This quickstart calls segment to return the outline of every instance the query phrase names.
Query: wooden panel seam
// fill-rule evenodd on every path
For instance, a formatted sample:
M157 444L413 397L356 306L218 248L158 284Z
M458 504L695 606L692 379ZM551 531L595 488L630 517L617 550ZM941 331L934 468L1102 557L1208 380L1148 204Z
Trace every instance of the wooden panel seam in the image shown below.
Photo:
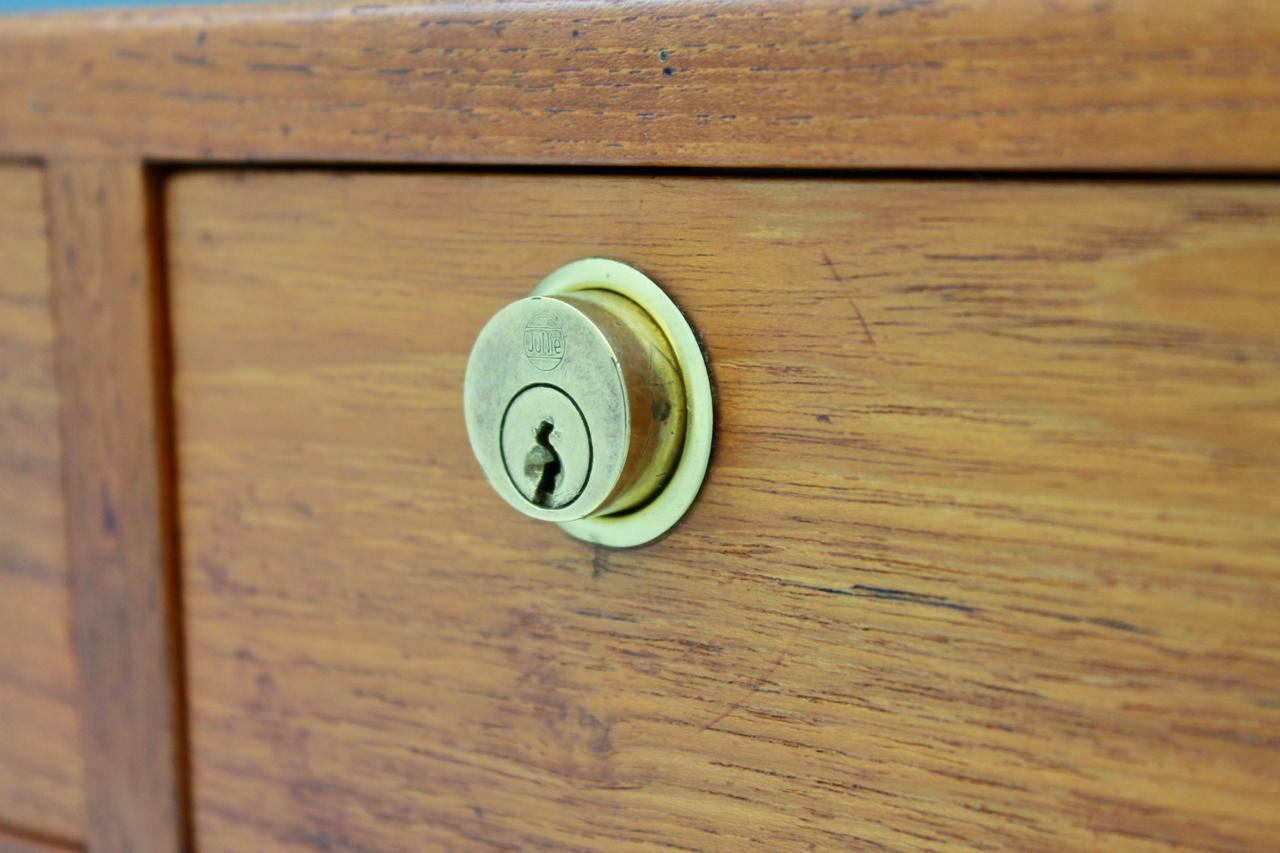
M153 240L160 233L148 175L142 163L130 160L53 161L48 166L47 185L61 410L75 645L83 688L86 792L89 848L96 851L174 851L187 847L184 728L174 524L164 308L159 249Z

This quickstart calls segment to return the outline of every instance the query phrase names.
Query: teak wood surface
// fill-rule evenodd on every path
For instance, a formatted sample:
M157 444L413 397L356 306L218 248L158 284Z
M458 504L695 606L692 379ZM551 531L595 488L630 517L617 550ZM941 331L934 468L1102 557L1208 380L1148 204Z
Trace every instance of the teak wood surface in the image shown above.
M422 3L240 5L0 19L0 153L23 156L128 156L172 160L265 160L823 167L1082 169L1276 169L1280 161L1280 5L1270 0L778 0L618 3L549 2L473 3L438 0Z
M970 847L1014 849L1269 849L1280 836L1280 331L1280 185L1217 182L874 180L228 172L183 173L167 184L167 203L196 840L201 850L314 849L778 850ZM468 349L485 319L560 263L599 253L641 266L666 287L702 334L718 389L717 451L700 501L668 539L634 552L596 550L507 508L482 479L466 439L460 390Z
M59 355L59 393L66 479L67 539L74 605L72 625L82 686L83 754L88 845L93 851L177 851L186 844L183 724L174 543L168 387L163 301L158 274L161 247L155 243L148 177L138 163L113 161L51 162L46 173L51 240L49 262L54 282Z
M34 166L0 166L0 414L0 845L6 832L71 841L83 838L84 822L80 697L71 641L71 606L55 364L55 343L42 171Z
M1 508L18 494L20 502L0 521L2 547L19 546L24 557L1 566L0 626L24 637L21 647L0 649L0 710L14 711L11 721L0 719L0 758L35 768L46 782L27 780L6 789L0 780L0 851L84 845L93 851L189 849L181 646L173 491L177 486L171 447L169 329L156 181L176 164L309 161L324 164L417 163L757 167L956 169L953 175L982 180L991 170L1247 171L1262 177L1280 167L1280 6L1266 0L793 0L790 2L562 3L531 0L506 4L438 2L389 4L294 3L0 17L0 425L12 442L0 449L0 471L5 474ZM1271 469L1237 450L1265 455L1273 385L1257 384L1255 397L1196 362L1182 374L1180 357L1201 358L1201 334L1265 335L1273 320L1274 277L1264 271L1274 241L1209 261L1208 248L1193 281L1179 251L1183 232L1171 226L1165 244L1135 246L1116 212L1097 241L1063 254L1024 255L1012 250L998 260L1027 263L1036 276L1049 276L1095 257L1163 251L1169 260L1173 296L1139 296L1112 311L1152 311L1171 327L1165 358L1151 363L1144 354L1157 344L1122 325L1092 341L1090 368L1134 380L1132 405L1122 405L1118 382L1103 384L1105 423L1123 432L1213 440L1220 428L1230 449L1215 464L1156 477L1158 467L1184 458L1181 446L1131 456L1116 446L1074 448L1063 457L1061 478L1076 485L1093 475L1101 485L1140 466L1138 509L1130 509L1128 487L1117 486L1116 510L1108 528L1124 544L1146 529L1143 545L1113 544L1128 562L1145 561L1149 572L1191 572L1185 559L1166 568L1163 548L1217 550L1221 539L1161 538L1150 521L1163 481L1189 507L1192 484L1208 492L1217 508L1247 469L1264 478ZM1242 733L1221 756L1182 747L1182 732L1144 758L1118 757L1089 786L1065 795L1062 784L1015 801L1032 811L1007 813L1007 822L1025 821L1025 837L1074 843L1101 827L1101 845L1123 836L1136 845L1159 836L1167 845L1191 821L1193 842L1212 847L1215 831L1223 834L1222 846L1258 842L1257 802L1274 790L1274 776L1248 777L1244 755L1270 756L1274 735ZM1059 374L1065 365L1040 366L1052 379L1047 399L1029 389L1037 375L1016 345L1075 331L1070 324L1058 328L1051 312L1042 329L1034 313L1045 309L1033 299L1025 314L999 314L1024 304L1019 291L959 316L976 323L989 315L1019 326L991 358L967 362L955 379L962 400L985 373L982 395L1030 393L1028 404L1043 413L1065 405ZM1186 623L1171 654L1189 656L1186 667L1218 654L1239 668L1234 646L1215 631L1245 631L1223 615L1250 598L1235 563L1202 581L1172 584ZM830 554L800 548L800 558L821 556L810 570L785 562L776 582L784 586L784 606L773 622L729 631L739 641L776 626L786 631L801 611L796 596L819 595L815 619L835 606L825 596L870 599L878 608L900 600L901 589L859 580L863 588L805 593L787 584L796 574L838 572L851 559L888 547L872 534L881 527L833 538ZM805 354L804 363L773 377L777 386L822 397L830 408L848 405L838 388L826 395L805 371L827 369L808 351L839 331L826 305L812 329L761 331L743 289L741 305L718 310L757 333L751 352L768 352L764 341L791 342L774 359L741 367L756 379L758 370L780 370L776 360ZM966 561L984 537L1000 539L988 573L1006 571L1026 525L1006 531L1005 505L948 507L946 495L920 538L937 537L938 561L957 548ZM1126 760L1151 770L1172 747L1199 761L1210 792L1239 785L1244 822L1216 800L1194 799L1181 817L1152 803L1184 803L1183 787L1126 798ZM1103 545L1058 546L1043 527L1076 523L1045 495L1049 469L1007 478L1012 489L1030 483L1042 502L1031 527L1038 548L1024 552L1025 564L1010 572L1031 574L1046 554L1076 566L1089 547L1106 558ZM715 663L725 675L698 695L705 706L725 701L726 682L740 687L744 708L771 694L768 672L739 648ZM904 796L873 831L894 846L929 845L927 838L904 836L908 813L929 822L909 831L930 834L941 819L933 806L953 791L970 792L959 780L930 791L923 807ZM1266 567L1256 577L1262 595L1246 613L1262 613L1277 543L1265 534L1276 518L1269 494L1249 510L1264 533L1238 552ZM878 436L829 432L837 418L803 438L801 460L878 450L858 443ZM951 438L978 441L983 452L1038 453L1045 437L986 425ZM1064 631L1087 632L1101 660L1103 685L1115 687L1105 663L1122 634L1099 634L1109 617L1058 612ZM947 408L865 410L866 416L906 418L914 429L937 428L923 449L937 453L944 425L967 416ZM1190 235L1264 226L1248 203L1210 214L1186 213ZM666 247L662 258L647 261L661 274L681 255L678 230L707 227L686 221L683 201L669 200L659 216L668 230L653 245ZM1156 208L1206 192L1213 199L1270 192L1269 185L1160 185ZM503 509L472 482L462 497L474 508L459 524L470 548L476 522L503 519ZM827 478L786 492L788 507L826 500L845 473L838 465L814 472ZM1122 594L1121 610L1162 600L1123 573L1103 586L1103 603ZM443 826L447 844L499 843L516 831L509 822L492 831L459 824ZM1106 751L1110 729L1070 728L1072 718L1054 720L1077 750ZM732 810L717 805L712 814L725 821L741 817L741 836L761 812L756 794L726 791L723 797L744 796ZM926 463L882 462L879 484L891 494L896 472L907 475L906 490L919 487ZM55 308L53 339L41 320L39 257L47 255ZM523 283L500 297L523 291L524 279L544 273L545 249L503 262ZM601 576L620 584L645 553L598 556ZM744 572L753 584L768 562L767 550L728 545L720 561L737 555L747 562ZM1159 669L1153 696L1198 697L1204 683L1193 678L1177 690L1173 676ZM989 223L984 240L1029 227L1011 205ZM582 554L546 530L532 528L534 540L577 567ZM855 261L859 234L830 256L842 286L861 287L842 267ZM982 277L920 294L955 308ZM1075 705L1106 716L1115 693L1072 690ZM926 481L931 494L946 489L947 477L967 482L963 454ZM872 817L880 800L856 799L843 812L831 811L837 824ZM682 571L695 574L703 551L672 552L676 542L660 545L648 560L676 553ZM341 817L295 842L342 845ZM602 250L589 242L607 222L559 238L584 254ZM889 317L857 320L868 342L900 320L898 305ZM1194 590L1204 592L1212 629L1202 632L1187 607ZM805 836L803 820L819 820L821 810L777 823L774 835ZM1119 715L1125 726L1136 716L1151 725L1174 724L1145 704ZM1228 394L1230 406L1259 406L1255 418L1231 414L1223 422L1212 403ZM579 748L572 730L547 751L546 767ZM651 785L633 797L648 809L643 815L690 816L654 805ZM46 345L57 351L59 399L50 397ZM552 701L519 694L516 702L551 701L549 708L578 707L552 683ZM1209 527L1244 517L1237 507L1206 510ZM984 694L946 692L956 714L969 702L986 707ZM973 489L996 495L997 465L979 465L984 478ZM991 808L989 820L999 820L999 805L984 807L964 797L949 802L953 812ZM968 197L961 181L936 185L954 193L954 205L967 216ZM718 533L725 541L750 540L756 529L731 524ZM944 604L904 607L901 614L967 613ZM449 322L443 334L455 357L470 344ZM1134 201L1132 234L1151 227L1149 209ZM1257 656L1272 648L1274 622L1258 627ZM1009 642L1045 631L1022 615ZM747 490L756 471L749 464L724 474ZM1095 391L1082 374L1077 405L1089 413ZM802 233L801 226L760 221L759 233ZM1239 710L1233 691L1251 689L1256 680L1230 681L1224 702ZM832 205L857 197L852 184L833 184ZM879 251L887 269L896 246L885 226ZM792 513L790 525L831 521L808 511ZM536 216L518 224L533 237L549 232ZM72 635L76 660L58 662L58 648ZM70 581L73 605L58 604L56 584ZM1080 802L1070 798L1107 787L1111 798ZM1145 198L1155 187L1119 182L1116 186ZM790 534L764 528L759 533L774 547ZM1011 708L1026 717L1039 708L1031 697ZM527 583L513 607L526 609L534 597ZM954 211L939 211L935 227L945 234ZM858 781L879 798L898 796L891 790ZM797 440L794 431L780 433L774 452ZM58 517L64 518L63 552L53 538ZM935 566L908 548L907 565ZM791 647L772 660L785 676ZM64 459L49 418L60 417ZM1068 665L1082 671L1081 638ZM901 623L877 624L876 643ZM1080 764L1055 764L1058 781ZM698 685L688 686L677 704L687 707ZM291 796L307 797L301 772ZM1218 282L1243 264L1244 279ZM773 311L784 324L792 316L786 304ZM670 642L691 643L689 625ZM436 214L451 227L447 199ZM381 814L385 804L362 809L361 817ZM983 649L1005 641L982 633ZM702 809L710 795L697 795L689 808ZM411 822L419 812L409 807L397 819ZM1238 502L1249 505L1251 489L1238 490ZM1099 281L1111 281L1101 266L1091 266ZM465 447L452 463L461 477ZM565 218L549 236L580 221ZM762 645L764 655L779 653L774 641ZM593 770L567 774L573 785ZM739 590L735 574L718 582ZM760 777L762 791L782 780ZM765 475L781 464L777 458L760 469ZM1157 381L1144 371L1167 366ZM1136 748L1129 733L1117 749ZM930 400L944 391L925 383ZM1067 192L1051 180L1043 191ZM1250 370L1268 363L1245 357ZM1223 583L1231 592L1221 597L1213 584ZM490 245L492 234L477 235L480 245ZM621 775L634 778L629 757ZM840 653L846 667L856 650ZM570 217L571 206L559 208L558 217ZM752 427L763 442L768 428ZM543 811L550 826L555 804ZM53 480L62 473L61 499ZM523 827L537 841L540 829Z

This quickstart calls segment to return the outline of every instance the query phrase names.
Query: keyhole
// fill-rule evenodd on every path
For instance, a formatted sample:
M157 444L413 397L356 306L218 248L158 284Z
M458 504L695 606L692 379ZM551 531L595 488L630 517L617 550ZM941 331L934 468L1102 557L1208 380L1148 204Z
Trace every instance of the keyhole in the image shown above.
M508 498L527 513L540 517L552 514L570 515L561 511L580 497L590 476L591 466L590 434L585 421L573 400L557 388L536 384L518 394L509 406L502 422L499 436L503 463L508 480L516 493Z
M550 421L542 421L535 432L536 443L527 456L525 463L525 474L530 480L537 479L532 501L536 506L545 507L549 505L562 471L562 464L559 456L551 444L550 437L555 425Z

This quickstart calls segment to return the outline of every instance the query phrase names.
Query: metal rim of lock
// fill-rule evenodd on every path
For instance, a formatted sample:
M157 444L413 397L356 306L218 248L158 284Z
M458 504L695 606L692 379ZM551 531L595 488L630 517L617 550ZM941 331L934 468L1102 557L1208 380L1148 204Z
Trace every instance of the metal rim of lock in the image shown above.
M528 297L504 307L484 326L470 355L465 382L465 411L470 442L487 480L507 502L527 516L556 523L575 538L615 548L635 547L655 540L680 521L698 494L710 461L714 414L710 375L696 336L676 304L648 277L623 262L589 257L565 265L544 278Z

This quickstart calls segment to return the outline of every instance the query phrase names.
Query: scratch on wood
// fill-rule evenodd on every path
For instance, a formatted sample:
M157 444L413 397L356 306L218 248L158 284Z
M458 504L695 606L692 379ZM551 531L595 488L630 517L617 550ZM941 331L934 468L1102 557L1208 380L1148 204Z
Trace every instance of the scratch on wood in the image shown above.
M1095 625L1133 633L1146 634L1151 634L1152 632L1139 626L1121 620L1103 617L1089 618L1085 621Z
M874 338L864 317L851 292L848 297L849 302L860 325L869 346L874 350L876 346ZM833 280L838 284L846 288L850 287L849 283L842 277L825 249L822 253L823 264L829 268Z
M750 686L747 692L739 699L731 703L729 707L698 729L699 733L706 731L724 720L749 700L774 673L780 666L786 655L786 649L779 655L769 670L754 681Z
M943 597L923 594L902 590L883 588L859 584L855 584L851 588L856 596L881 600L918 604L955 610L967 613L976 613L976 608L953 602Z
M314 73L310 66L302 64L255 63L252 63L247 66L250 70L259 71L279 71L309 75Z
M118 529L118 522L111 493L104 483L100 490L100 508L101 528L106 534L114 535Z
M890 16L902 12L912 12L930 8L934 5L935 0L902 0L904 1L889 6L883 7L877 10L877 16L882 17Z
M782 649L768 671L754 680L745 694L737 700L731 703L728 707L709 722L700 727L696 733L700 734L712 728L727 718L755 695L763 685L773 677L784 661L794 640L794 632L787 646Z
M1155 632L1141 626L1122 620L1106 617L1086 617L1054 612L1033 608L1015 606L1008 609L1018 612L1026 613L1049 618L1068 623L1083 624L1089 624L1121 631L1146 635L1151 635Z

